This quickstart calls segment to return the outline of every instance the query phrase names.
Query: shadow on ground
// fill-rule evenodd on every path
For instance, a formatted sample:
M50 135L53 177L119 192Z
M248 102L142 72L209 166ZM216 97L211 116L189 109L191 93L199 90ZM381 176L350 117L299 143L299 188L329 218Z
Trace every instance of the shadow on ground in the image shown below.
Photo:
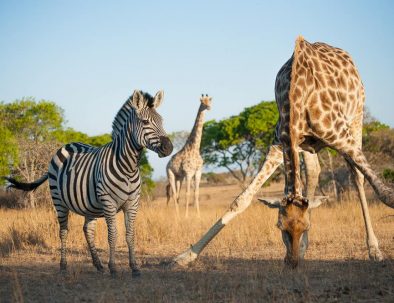
M190 267L169 269L160 264L166 259L159 257L146 256L139 259L143 275L139 278L132 278L126 263L120 263L120 275L113 279L107 271L103 274L97 273L87 257L76 260L75 255L81 252L72 252L70 256L68 273L64 275L59 273L57 260L48 258L46 254L25 256L18 254L2 260L0 270L0 302L157 302L185 302L189 301L206 302L329 302L345 301L370 302L392 302L394 295L393 275L394 271L394 260L388 260L378 263L370 261L329 261L307 260L296 270L285 270L282 260L248 260L232 258L219 259L208 257L203 257ZM119 260L127 261L127 253L119 252Z

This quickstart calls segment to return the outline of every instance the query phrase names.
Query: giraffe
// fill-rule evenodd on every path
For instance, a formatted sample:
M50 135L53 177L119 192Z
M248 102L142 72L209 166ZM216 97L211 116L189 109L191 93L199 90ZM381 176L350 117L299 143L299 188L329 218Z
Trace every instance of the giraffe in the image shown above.
M309 43L301 35L296 41L294 53L278 72L275 85L275 94L280 116L275 133L275 138L261 169L248 187L231 204L229 209L208 231L201 239L184 252L173 259L173 264L185 265L195 260L207 244L235 217L247 208L258 190L281 163L285 165L285 196L282 200L270 199L260 199L268 206L279 210L277 225L282 232L282 238L286 248L285 263L294 268L302 258L308 244L308 231L310 227L310 210L320 205L325 197L313 197L313 184L316 180L318 164L316 153L322 148L328 146L338 151L345 159L351 169L361 204L366 231L366 240L370 259L379 261L383 259L371 222L363 185L365 177L369 182L380 200L388 206L394 209L394 195L392 190L383 184L371 168L361 150L363 109L365 97L364 88L357 70L349 54L343 50L324 43ZM301 150L306 155L309 184L306 189L306 198L302 193L299 166L299 154Z
M188 210L191 182L194 177L194 195L195 205L198 216L200 216L199 203L199 185L201 177L203 162L200 152L200 147L202 135L202 130L204 122L206 110L210 110L212 97L202 95L200 99L200 104L193 128L185 144L181 150L174 155L171 158L167 165L167 175L176 209L177 215L179 215L179 206L178 208L180 191L183 180L186 179L186 208L185 217L188 217ZM167 196L169 199L169 189L167 185Z

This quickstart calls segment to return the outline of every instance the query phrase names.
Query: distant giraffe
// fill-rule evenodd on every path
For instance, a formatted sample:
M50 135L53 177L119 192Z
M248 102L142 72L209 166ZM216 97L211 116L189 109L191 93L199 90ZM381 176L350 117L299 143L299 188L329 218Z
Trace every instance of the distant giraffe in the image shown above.
M280 116L276 129L276 136L260 171L249 186L232 203L229 209L209 230L199 241L174 259L174 264L185 265L196 259L203 249L220 231L228 223L250 205L253 197L268 178L283 161L285 165L286 186L285 191L286 197L282 200L260 199L268 205L279 209L278 224L287 250L285 262L293 267L297 266L299 258L302 258L308 243L307 233L310 227L310 210L320 204L320 199L309 200L302 196L302 192L299 168L299 151L304 151L304 159L308 152L314 154L324 147L329 146L344 156L352 171L359 194L365 225L370 259L382 260L383 256L378 246L378 242L372 227L363 185L364 177L368 180L381 201L394 209L394 195L392 190L383 184L370 167L361 149L363 109L365 96L363 84L352 60L347 52L323 43L310 44L299 36L293 55L278 72L275 87L275 94ZM315 155L306 156L312 165L316 165L317 159ZM312 175L316 175L311 168Z
M198 216L200 216L199 203L199 185L201 177L203 162L200 152L200 146L205 115L205 110L210 109L212 98L207 95L202 95L199 102L201 102L193 128L185 144L181 150L174 155L171 158L167 165L167 174L170 185L167 188L167 196L169 199L169 189L171 189L177 213L179 216L179 207L178 207L180 191L183 180L186 179L186 211L185 216L188 217L188 208L190 196L190 189L192 178L194 177L194 185L195 208L196 206Z

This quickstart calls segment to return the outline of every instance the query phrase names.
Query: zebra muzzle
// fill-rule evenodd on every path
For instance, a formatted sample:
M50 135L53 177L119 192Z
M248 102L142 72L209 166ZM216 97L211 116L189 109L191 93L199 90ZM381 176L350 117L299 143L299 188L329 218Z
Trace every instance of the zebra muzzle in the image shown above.
M171 141L168 137L164 136L161 136L160 139L161 144L158 153L160 158L168 156L172 153L173 149L173 146Z

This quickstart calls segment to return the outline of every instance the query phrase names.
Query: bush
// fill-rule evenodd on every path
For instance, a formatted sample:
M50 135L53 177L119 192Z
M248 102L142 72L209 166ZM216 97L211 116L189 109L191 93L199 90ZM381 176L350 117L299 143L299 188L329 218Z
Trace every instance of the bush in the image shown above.
M394 183L394 170L392 169L386 168L385 170L384 168L383 174L383 178L387 181L393 183Z

